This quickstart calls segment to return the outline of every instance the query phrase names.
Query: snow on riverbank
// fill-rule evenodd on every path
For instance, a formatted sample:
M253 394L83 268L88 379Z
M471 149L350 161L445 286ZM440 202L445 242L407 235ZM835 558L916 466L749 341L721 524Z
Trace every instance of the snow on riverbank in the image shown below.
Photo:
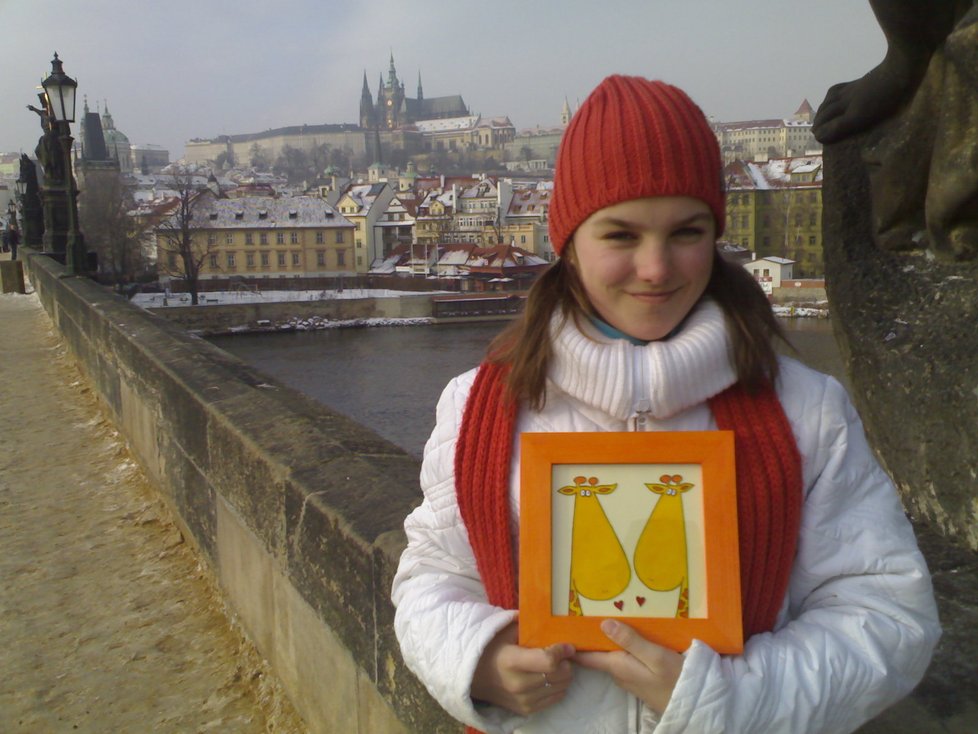
M277 291L243 290L212 292L200 292L199 297L199 305L221 305L292 302L305 302L327 300L371 298L385 298L427 296L446 293L442 291L402 291L383 289L346 288L342 290L317 290ZM134 305L145 308L179 307L191 305L191 296L186 293L137 293L130 301Z
M427 318L371 318L340 320L333 320L317 317L300 318L294 317L282 322L273 322L266 320L258 321L255 327L249 326L232 327L227 332L232 333L243 333L267 331L303 331L342 328L385 327L425 325L432 323L433 319Z

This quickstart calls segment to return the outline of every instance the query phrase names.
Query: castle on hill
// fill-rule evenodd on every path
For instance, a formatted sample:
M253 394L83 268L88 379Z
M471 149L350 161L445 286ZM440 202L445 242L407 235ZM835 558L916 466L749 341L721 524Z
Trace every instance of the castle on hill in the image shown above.
M378 87L376 102L374 102L369 88L365 70L360 103L360 127L369 130L377 128L392 130L422 121L469 117L469 112L460 94L424 99L420 70L418 75L417 96L413 98L407 97L404 82L399 80L396 72L393 54L391 54L387 80L381 75Z

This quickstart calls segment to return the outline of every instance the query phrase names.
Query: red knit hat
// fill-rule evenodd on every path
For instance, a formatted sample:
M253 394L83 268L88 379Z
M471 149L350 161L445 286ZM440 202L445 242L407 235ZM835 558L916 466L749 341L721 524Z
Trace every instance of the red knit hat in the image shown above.
M599 209L628 200L654 196L689 196L704 201L714 213L717 237L722 233L725 223L725 198L722 179L722 164L717 140L702 111L682 90L660 81L651 81L638 77L614 75L606 78L589 96L574 116L564 134L557 157L553 197L549 210L549 230L553 250L560 255L579 224Z

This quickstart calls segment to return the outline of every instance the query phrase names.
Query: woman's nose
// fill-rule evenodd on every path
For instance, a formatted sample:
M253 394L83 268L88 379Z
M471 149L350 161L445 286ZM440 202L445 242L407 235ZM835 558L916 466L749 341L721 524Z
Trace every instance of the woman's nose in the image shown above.
M641 280L652 283L659 283L668 281L671 271L671 260L667 246L656 242L642 244L637 250L635 256L635 266L636 276Z

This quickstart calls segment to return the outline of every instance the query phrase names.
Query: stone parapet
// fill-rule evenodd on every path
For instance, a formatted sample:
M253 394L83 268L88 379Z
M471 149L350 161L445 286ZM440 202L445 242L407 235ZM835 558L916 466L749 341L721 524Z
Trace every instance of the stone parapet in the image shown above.
M40 299L133 451L174 511L183 532L216 573L239 620L261 653L267 658L312 732L459 732L461 728L437 706L403 664L393 632L389 586L404 542L402 519L420 500L417 461L365 428L286 387L182 329L136 307L84 278L63 278L63 268L49 258L25 251L27 270Z

